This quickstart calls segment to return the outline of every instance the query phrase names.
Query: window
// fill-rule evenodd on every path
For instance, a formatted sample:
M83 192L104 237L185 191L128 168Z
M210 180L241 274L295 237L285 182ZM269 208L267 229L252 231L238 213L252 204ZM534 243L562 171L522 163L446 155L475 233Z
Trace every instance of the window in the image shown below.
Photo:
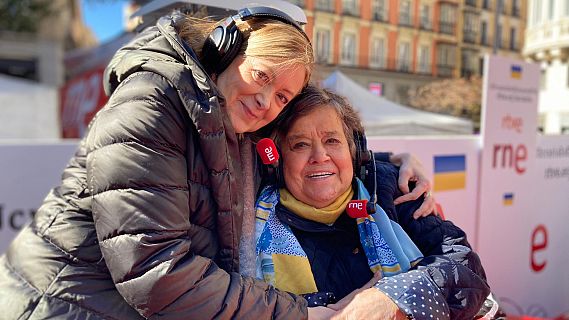
M513 50L517 50L517 43L516 32L516 28L512 27L510 30L510 50L515 51Z
M343 0L342 3L343 13L344 13L355 16L359 16L359 10L358 1L356 0Z
M565 0L564 3L564 14L565 16L569 16L569 0Z
M481 26L481 44L486 45L488 45L487 32L487 23L486 21L482 21Z
M320 10L332 12L334 11L334 2L336 1L330 0L316 0L316 6L315 6L317 10Z
M372 7L372 17L374 20L383 21L387 21L387 5L386 0L373 0Z
M465 12L464 15L465 17L463 31L464 38L464 42L471 43L476 43L477 33L478 32L477 27L478 15L474 13L470 12Z
M536 25L540 23L541 22L542 10L542 2L540 1L533 1L533 17L532 22L533 20L533 25Z
M410 69L410 43L408 42L400 42L399 46L398 57L397 66L399 71L409 71Z
M385 67L385 40L382 38L374 38L372 41L371 51L370 58L370 64L372 67L383 68Z
M454 35L455 31L455 21L456 11L454 5L441 4L440 18L439 25L440 26L439 31L442 33Z
M429 73L431 72L430 67L430 47L425 45L421 45L419 49L419 66L418 71L421 73Z
M439 76L452 76L455 62L455 46L451 45L443 44L437 45L437 68Z
M420 20L420 25L422 29L426 29L429 30L431 29L430 12L430 6L426 5L422 5L420 15L421 13Z
M469 77L477 73L477 71L479 60L479 55L477 50L471 50L463 48L461 52L461 67L462 65L461 73L461 77Z
M409 0L403 0L401 1L400 2L399 23L401 25L407 25L407 26L411 25L411 1Z
M520 11L519 0L513 0L512 3L512 15L518 17L520 16Z
M318 62L325 63L329 62L330 56L330 30L317 30L316 33L315 45L316 61Z
M554 7L555 1L553 0L549 0L548 7L548 16L549 20L552 20L554 16Z
M497 6L496 11L502 13L500 14L505 14L505 9L506 9L505 7L504 0L498 0L497 2Z
M485 9L489 9L490 5L489 4L489 0L483 0L482 8L483 7Z
M343 64L350 65L355 65L355 56L356 42L356 38L355 34L349 33L345 33L342 39L342 44L341 61Z

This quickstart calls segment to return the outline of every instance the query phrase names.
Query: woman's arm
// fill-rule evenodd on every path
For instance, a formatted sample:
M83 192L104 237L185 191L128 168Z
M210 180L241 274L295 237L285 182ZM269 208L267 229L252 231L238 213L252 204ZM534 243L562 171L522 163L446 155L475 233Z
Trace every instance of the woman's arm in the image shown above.
M199 147L186 136L189 131L184 107L179 104L178 92L159 76L151 73L138 73L125 81L114 93L107 107L98 114L87 138L89 151L87 158L88 185L93 197L93 213L99 244L109 271L117 288L127 303L146 318L183 319L242 318L269 318L286 319L307 318L306 302L302 298L279 291L260 281L227 272L216 265L209 257L215 256L210 243L217 240L215 218L219 211L216 204L208 195L212 192L209 186L197 183L199 174L206 174L202 168L193 168L188 172L188 161L201 162L186 157L188 147L199 151L188 152L200 160ZM196 210L203 212L211 211L212 218L194 224Z

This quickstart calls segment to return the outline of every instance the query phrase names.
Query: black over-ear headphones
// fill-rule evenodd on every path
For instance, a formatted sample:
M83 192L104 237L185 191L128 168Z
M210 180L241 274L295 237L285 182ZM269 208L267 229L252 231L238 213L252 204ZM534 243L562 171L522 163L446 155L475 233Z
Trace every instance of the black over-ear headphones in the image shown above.
M226 19L217 26L215 28L206 39L202 51L202 63L208 73L218 75L226 69L235 58L239 52L242 46L244 36L235 23L239 20L244 21L254 18L263 18L277 20L291 25L298 29L308 40L308 38L298 22L285 13L277 9L269 7L260 6L240 9L237 14Z

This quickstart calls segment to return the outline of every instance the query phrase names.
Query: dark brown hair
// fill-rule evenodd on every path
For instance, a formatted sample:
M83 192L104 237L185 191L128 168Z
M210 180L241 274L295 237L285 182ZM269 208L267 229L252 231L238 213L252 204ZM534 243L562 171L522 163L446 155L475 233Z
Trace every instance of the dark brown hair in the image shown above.
M299 95L292 100L281 115L277 119L276 124L275 141L279 147L284 141L289 130L298 119L307 115L317 109L322 107L329 108L335 111L341 121L345 135L347 139L352 159L355 159L355 154L356 148L354 140L354 133L363 134L364 130L359 116L356 110L350 104L347 99L326 89L321 89L309 83Z

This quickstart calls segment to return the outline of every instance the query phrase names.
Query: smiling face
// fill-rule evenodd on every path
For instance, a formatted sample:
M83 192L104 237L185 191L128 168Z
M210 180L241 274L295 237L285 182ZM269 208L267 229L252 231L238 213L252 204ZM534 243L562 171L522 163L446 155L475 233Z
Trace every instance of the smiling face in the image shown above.
M226 100L228 114L236 133L253 132L261 128L276 118L290 100L296 96L303 87L306 73L306 68L296 65L285 67L275 68L271 62L265 59L249 57L237 57L225 71L220 74L216 82L218 87Z
M330 204L350 187L353 176L352 160L349 147L342 123L334 108L322 106L302 117L298 118L288 131L282 145L282 155L284 163L284 177L286 186L289 192L297 199L316 208L321 208Z

